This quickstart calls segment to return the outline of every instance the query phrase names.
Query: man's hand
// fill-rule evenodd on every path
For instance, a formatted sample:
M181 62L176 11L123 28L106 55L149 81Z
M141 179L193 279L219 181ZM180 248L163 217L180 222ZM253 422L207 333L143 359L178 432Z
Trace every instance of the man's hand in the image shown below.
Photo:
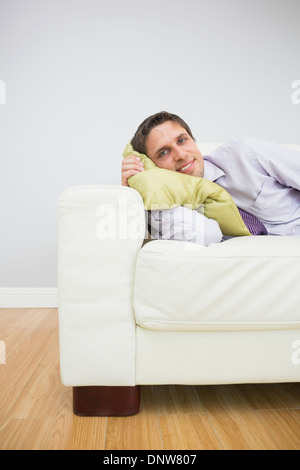
M144 166L139 157L134 155L130 155L122 159L122 170L121 168L122 184L124 186L129 186L128 183L128 178L140 172L140 171L144 171Z

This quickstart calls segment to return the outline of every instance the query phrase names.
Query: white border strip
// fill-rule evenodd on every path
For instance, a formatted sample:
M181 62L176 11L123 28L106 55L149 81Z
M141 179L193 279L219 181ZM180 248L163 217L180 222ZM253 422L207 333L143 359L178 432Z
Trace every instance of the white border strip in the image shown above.
M58 304L58 297L57 288L0 288L0 308L57 308Z

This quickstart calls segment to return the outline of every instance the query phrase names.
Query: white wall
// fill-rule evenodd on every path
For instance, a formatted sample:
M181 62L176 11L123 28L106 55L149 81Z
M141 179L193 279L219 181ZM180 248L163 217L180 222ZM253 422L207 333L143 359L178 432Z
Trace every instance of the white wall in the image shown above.
M300 0L0 0L0 79L6 94L4 101L0 96L0 218L0 287L43 288L56 287L57 251L57 198L66 187L84 184L119 184L122 150L141 121L150 114L165 109L180 115L189 123L198 141L223 141L233 137L248 136L262 138L282 143L300 143L300 104L292 100L292 84L300 78L299 59L300 51Z

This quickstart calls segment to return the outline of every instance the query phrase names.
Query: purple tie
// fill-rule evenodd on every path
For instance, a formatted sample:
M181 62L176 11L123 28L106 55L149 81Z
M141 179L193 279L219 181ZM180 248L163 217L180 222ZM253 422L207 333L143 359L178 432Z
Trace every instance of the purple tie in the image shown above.
M249 231L252 235L267 235L268 233L264 225L254 216L241 209L239 209L240 214L245 224Z

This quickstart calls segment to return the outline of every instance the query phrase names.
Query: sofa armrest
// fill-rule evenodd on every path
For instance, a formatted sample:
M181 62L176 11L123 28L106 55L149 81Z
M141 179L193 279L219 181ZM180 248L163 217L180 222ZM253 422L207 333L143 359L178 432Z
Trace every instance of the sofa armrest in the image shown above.
M135 386L135 324L132 297L136 258L144 239L145 231L145 213L142 199L138 192L130 188L119 186L80 186L65 190L59 199L58 210L58 290L61 376L63 384L71 386L109 385L124 386Z

